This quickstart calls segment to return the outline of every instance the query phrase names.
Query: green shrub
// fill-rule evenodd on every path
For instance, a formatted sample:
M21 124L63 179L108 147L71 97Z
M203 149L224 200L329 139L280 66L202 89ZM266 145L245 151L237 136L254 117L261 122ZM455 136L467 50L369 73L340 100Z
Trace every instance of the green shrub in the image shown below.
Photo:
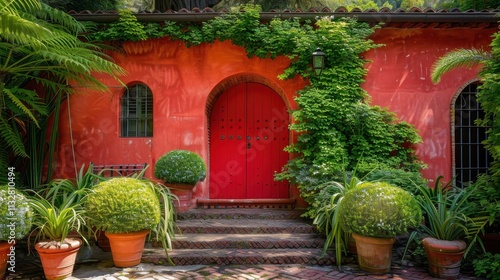
M478 277L486 277L486 279L500 280L500 254L495 254L487 253L479 259L475 259L473 262L475 275Z
M0 187L0 241L9 241L12 239L18 239L22 238L30 231L32 224L33 211L29 205L27 198L19 191L13 188L9 188L6 184ZM10 227L8 226L13 223L15 223L15 227L12 232ZM15 233L11 236L11 232Z
M392 237L406 233L408 229L416 227L422 220L422 212L415 198L408 192L398 187L389 184L385 182L378 182L374 183L364 183L346 193L342 202L339 207L339 216L341 227L347 232L353 232L364 236L377 237Z
M155 166L154 174L156 178L161 179L166 183L192 184L193 185L205 179L206 175L206 167L204 161L200 156L193 152L185 150L173 150L159 158Z
M155 228L160 223L160 204L159 199L151 182L140 180L141 179L121 177L99 183L88 196L85 207L91 220L91 224L102 230L112 233L123 233Z

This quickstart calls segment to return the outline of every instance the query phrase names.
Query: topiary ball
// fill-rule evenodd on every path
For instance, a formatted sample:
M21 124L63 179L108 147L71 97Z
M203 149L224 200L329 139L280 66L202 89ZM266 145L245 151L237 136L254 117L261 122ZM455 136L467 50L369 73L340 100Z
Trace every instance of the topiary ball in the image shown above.
M340 224L343 230L347 232L353 232L363 236L391 238L398 235L407 233L409 229L417 226L422 220L422 211L415 198L411 194L399 187L393 186L384 182L378 182L374 183L368 182L362 184L348 192L344 197L339 206L339 214Z
M199 182L204 180L206 176L206 166L203 160L200 156L193 152L185 150L173 150L159 158L155 165L154 176L159 179L163 180L165 183L184 184L194 185Z
M12 187L8 187L7 185L2 185L0 188L0 241L10 241L16 239L20 239L26 236L27 233L31 230L32 222L33 212L24 194Z
M85 208L90 219L90 223L94 226L109 233L124 233L150 229L156 226L160 221L160 203L153 186L151 182L146 181L134 178L121 177L104 181L95 186L92 191L88 196L85 204Z

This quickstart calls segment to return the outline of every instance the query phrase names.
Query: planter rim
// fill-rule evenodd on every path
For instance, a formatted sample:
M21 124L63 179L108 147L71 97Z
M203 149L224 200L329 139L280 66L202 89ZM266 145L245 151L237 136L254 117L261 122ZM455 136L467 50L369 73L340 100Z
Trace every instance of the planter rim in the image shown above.
M353 232L352 235L352 237L356 240L362 239L367 240L371 240L370 243L387 244L392 244L395 242L395 238L391 237L373 237L361 235Z
M67 251L76 250L80 248L83 242L80 238L67 238L61 241L50 240L46 240L40 241L35 244L35 249L39 252L44 252L48 253L56 251L59 252Z
M105 230L105 235L108 237L114 237L118 236L123 238L132 237L139 235L146 235L150 233L150 230L148 229L144 229L146 230L141 230L132 232L120 233L110 233L106 231Z
M430 246L434 248L439 248L439 251L445 253L456 253L465 251L465 250L467 246L466 242L462 240L451 240L453 241L439 239L432 237L424 237L426 238L422 239L422 244L425 246Z

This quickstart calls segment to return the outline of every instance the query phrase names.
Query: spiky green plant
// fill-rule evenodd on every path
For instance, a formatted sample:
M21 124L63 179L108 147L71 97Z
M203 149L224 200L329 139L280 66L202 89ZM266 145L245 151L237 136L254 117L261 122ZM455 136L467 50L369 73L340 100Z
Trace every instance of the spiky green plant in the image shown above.
M440 181L444 178L440 175L436 180L434 188L419 186L416 187L420 190L417 200L424 214L425 223L421 223L417 229L410 236L405 253L408 249L408 245L416 238L419 233L438 239L450 241L455 240L465 240L468 244L465 256L476 242L481 242L478 236L489 220L489 216L481 215L473 216L468 213L468 209L472 206L467 202L475 190L472 188L461 188L452 186L451 181L443 185Z
M92 231L86 222L87 217L82 205L83 200L77 200L77 194L73 193L65 198L59 205L55 205L44 197L38 194L36 194L28 199L29 203L34 212L33 223L35 228L33 232L37 232L35 239L38 241L47 239L62 242L66 239L69 234L73 232L80 234L85 243L87 243L84 232L85 231L90 234Z

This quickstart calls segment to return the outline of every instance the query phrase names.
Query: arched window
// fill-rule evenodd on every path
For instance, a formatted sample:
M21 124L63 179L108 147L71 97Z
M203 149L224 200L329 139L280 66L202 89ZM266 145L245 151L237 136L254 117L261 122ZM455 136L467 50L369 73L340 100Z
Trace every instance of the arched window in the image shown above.
M149 137L153 136L153 104L152 93L149 87L143 84L136 84L128 87L125 91L121 99L121 117L120 121L121 125L121 137Z
M455 168L454 173L456 177L456 184L460 186L475 181L478 175L487 173L488 167L492 160L491 156L482 143L487 137L486 131L489 128L476 125L475 121L484 117L484 113L476 99L479 83L472 83L465 87L456 99L454 107L455 109L454 135L455 145Z

